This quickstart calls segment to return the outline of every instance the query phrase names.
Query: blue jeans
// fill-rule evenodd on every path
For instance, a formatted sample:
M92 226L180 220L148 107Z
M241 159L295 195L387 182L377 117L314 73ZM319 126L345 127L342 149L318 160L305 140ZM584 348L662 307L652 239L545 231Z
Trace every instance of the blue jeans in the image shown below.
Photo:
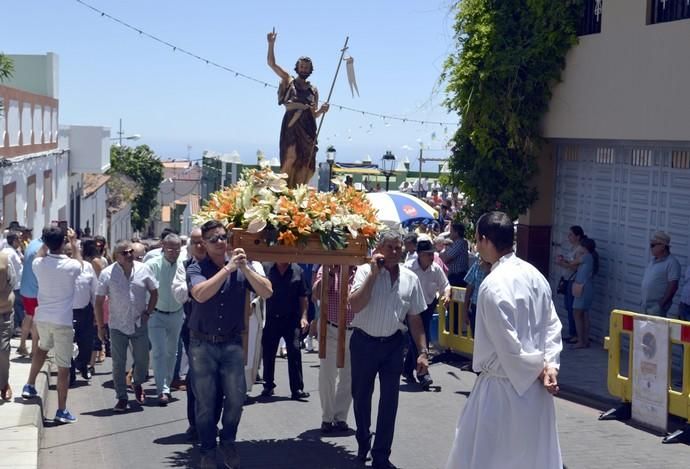
M211 343L191 337L189 349L190 366L193 374L192 384L194 393L197 397L195 405L195 413L196 427L199 437L202 453L212 451L217 445L216 439L217 429L215 416L218 387L219 383L224 397L222 419L223 427L220 433L221 444L233 446L235 441L246 393L246 385L244 369L244 357L241 335L237 335L233 340L222 343Z
M140 327L135 327L135 331L133 335L128 335L116 329L110 329L110 334L112 358L112 370L114 387L116 392L116 398L119 400L127 400L126 372L127 348L131 342L134 362L133 385L142 385L146 379L149 365L149 342L147 330L147 326L145 324Z
M168 314L155 310L148 322L148 333L151 347L154 375L155 379L157 394L170 393L170 385L172 381L181 329L184 317L181 307L177 312Z
M25 314L22 298L20 292L20 288L13 291L15 296L13 307L14 311L14 328L20 328L22 324Z

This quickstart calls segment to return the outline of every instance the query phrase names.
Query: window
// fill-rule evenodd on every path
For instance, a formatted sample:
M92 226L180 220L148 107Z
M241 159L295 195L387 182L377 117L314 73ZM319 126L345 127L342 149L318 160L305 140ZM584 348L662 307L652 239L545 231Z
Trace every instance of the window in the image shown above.
M578 147L576 146L565 146L563 149L563 157L565 161L576 161L579 159L578 156Z
M633 149L632 151L631 166L652 166L653 162L653 155L652 150L646 149Z
M613 165L615 161L615 152L614 148L600 147L596 149L596 155L595 162L598 164Z
M603 5L603 0L585 0L584 2L583 15L577 27L577 35L580 36L601 33L601 24Z
M17 221L16 198L16 182L11 183L3 186L3 199L2 204L4 221L3 226L8 226L11 221Z
M672 168L679 169L690 169L690 151L672 151Z
M33 227L35 223L35 215L37 207L36 192L36 175L28 176L27 185L27 197L26 202L27 212L26 218L27 222L27 226Z
M690 0L650 0L649 9L649 15L648 24L654 24L674 21L686 19L690 19Z

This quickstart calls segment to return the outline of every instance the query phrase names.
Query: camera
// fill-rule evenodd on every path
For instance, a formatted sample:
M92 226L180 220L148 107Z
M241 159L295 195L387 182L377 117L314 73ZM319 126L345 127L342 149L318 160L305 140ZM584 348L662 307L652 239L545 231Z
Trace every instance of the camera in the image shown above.
M385 259L383 258L378 258L377 261L377 265L379 268L383 267L385 263Z

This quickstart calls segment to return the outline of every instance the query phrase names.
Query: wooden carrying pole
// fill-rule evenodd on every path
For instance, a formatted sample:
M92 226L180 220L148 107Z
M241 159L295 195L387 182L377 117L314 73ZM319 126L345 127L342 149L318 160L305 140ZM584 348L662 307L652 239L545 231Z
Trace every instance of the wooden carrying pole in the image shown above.
M340 298L339 296L338 323L337 362L336 360L337 368L344 368L346 349L345 351L346 331L346 312L348 299L349 269L347 265L340 265L339 290Z
M330 287L331 277L331 265L323 265L321 284L320 314L319 325L319 359L326 359L327 338L328 320L329 298L328 292Z

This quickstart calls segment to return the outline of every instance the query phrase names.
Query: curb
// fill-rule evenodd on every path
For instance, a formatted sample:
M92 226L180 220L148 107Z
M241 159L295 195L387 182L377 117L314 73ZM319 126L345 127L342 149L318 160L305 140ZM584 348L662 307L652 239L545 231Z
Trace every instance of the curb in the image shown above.
M10 380L13 388L14 396L12 402L4 403L0 409L0 413L4 414L2 421L5 425L0 424L0 453L2 457L0 461L0 469L38 468L38 454L43 431L45 401L48 396L50 372L52 364L48 359L36 378L36 389L38 393L38 398L27 402L21 398L22 387L26 382L31 364L13 362L10 366ZM15 350L17 345L13 338L12 346ZM17 359L17 354L13 353L10 359ZM2 408L8 406L7 411Z
M564 385L561 382L560 386L560 390L557 397L579 404L589 407L597 409L603 412L619 405L621 401L609 396L605 397L574 386Z

